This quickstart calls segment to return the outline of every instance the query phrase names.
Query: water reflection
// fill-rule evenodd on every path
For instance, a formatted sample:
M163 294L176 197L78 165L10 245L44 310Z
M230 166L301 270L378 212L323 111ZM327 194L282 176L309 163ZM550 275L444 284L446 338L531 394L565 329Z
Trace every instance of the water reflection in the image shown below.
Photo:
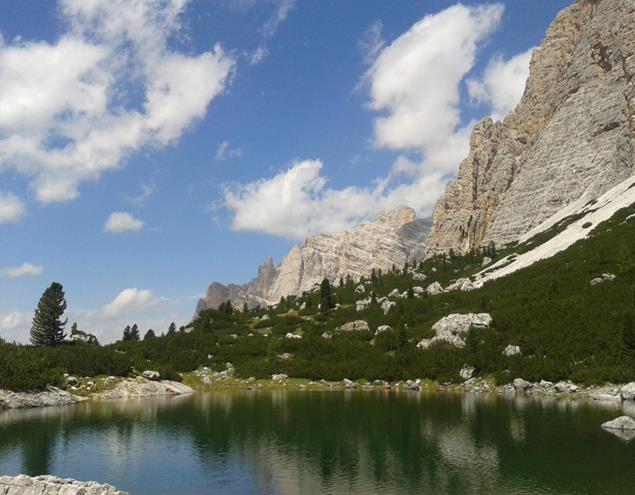
M602 422L624 412L617 403L590 403L552 398L481 395L428 395L415 393L335 392L286 392L204 393L188 397L103 403L86 402L73 407L4 412L0 417L0 474L53 474L110 482L134 494L189 493L335 494L470 493L626 493L635 488L635 444L618 440L598 427Z

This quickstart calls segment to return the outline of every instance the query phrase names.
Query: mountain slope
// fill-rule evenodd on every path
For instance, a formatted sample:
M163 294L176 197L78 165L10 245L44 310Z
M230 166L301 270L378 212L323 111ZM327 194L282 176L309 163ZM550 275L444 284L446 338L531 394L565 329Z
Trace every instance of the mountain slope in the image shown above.
M428 242L429 252L464 252L491 243L501 246L514 241L572 202L582 197L585 203L598 197L633 174L635 157L635 35L635 3L631 0L579 0L560 13L547 32L541 47L534 52L525 92L518 108L501 123L486 119L477 125L472 136L470 153L461 165L457 180L448 184L434 211L432 232Z

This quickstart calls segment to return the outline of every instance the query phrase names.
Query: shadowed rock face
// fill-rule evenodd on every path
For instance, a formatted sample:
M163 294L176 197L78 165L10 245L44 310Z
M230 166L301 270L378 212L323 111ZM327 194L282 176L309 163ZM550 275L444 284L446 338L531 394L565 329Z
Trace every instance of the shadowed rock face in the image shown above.
M635 4L632 0L579 0L560 13L548 30L540 48L534 51L525 93L517 108L500 123L485 118L473 130L469 155L461 164L457 180L448 184L434 211L432 233L427 241L428 251L434 253L453 251L463 253L491 242L501 246L512 242L572 202L583 197L587 201L593 200L633 174L635 146Z
M302 246L295 245L277 268L270 259L259 268L257 277L245 285L223 285L215 282L210 285L205 298L201 299L197 306L197 313L204 309L213 308L228 300L235 306L241 307L245 302L251 307L261 304L272 304L278 302L282 296L298 295L305 291L310 291L326 277L333 283L348 276L358 280L361 276L369 276L373 269L387 271L394 265L398 267L425 256L425 245L423 241L429 232L431 224L430 219L416 219L415 211L407 207L399 207L379 214L376 221L362 223L354 232L323 233L307 238Z

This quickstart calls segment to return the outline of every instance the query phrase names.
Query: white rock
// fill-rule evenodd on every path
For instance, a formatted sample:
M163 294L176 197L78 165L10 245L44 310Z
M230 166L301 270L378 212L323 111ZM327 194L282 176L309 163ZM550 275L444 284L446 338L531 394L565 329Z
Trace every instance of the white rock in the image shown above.
M432 330L438 334L445 333L467 333L471 328L484 329L489 328L492 322L492 318L490 314L486 313L468 313L466 314L451 314L439 320L433 325Z
M427 293L432 296L440 294L444 292L444 290L440 283L436 282L434 282L427 287L426 290Z
M622 416L610 421L603 423L602 427L606 429L629 430L635 430L635 420L629 416Z
M282 373L278 374L273 374L272 376L272 380L276 382L280 382L284 381L288 379L288 377L286 374Z
M486 256L487 257L484 257L481 264L482 266L486 266L490 264L492 261L492 259L491 258Z
M461 378L465 381L470 380L473 376L475 369L474 367L469 366L465 365L460 371L459 374Z
M594 400L599 401L621 401L621 396L604 393L596 393L598 394L594 394L590 397Z
M362 294L364 294L366 290L364 285L360 284L355 289L355 293Z
M336 330L345 331L370 331L370 328L367 322L363 320L357 320L352 322L347 323L337 328Z
M527 389L531 386L531 383L524 380L520 378L517 378L513 380L513 387L514 387L516 391L523 391Z
M363 311L370 305L371 299L369 298L368 298L356 301L356 311L359 312Z
M126 492L120 491L110 485L97 483L93 481L83 482L71 479L64 479L52 476L43 476L31 477L24 475L19 475L14 477L4 476L0 477L0 493L4 495L127 495Z
M509 357L514 356L521 355L521 351L519 346L510 344L506 346L504 350L502 351L502 355L505 356Z
M343 382L345 386L346 389L355 389L357 388L357 384L354 382L346 378L344 378Z
M381 325L377 327L375 334L376 335L380 334L380 333L393 331L392 327L388 325Z
M427 279L427 277L425 274L421 273L414 273L413 275L413 279L419 281L423 281Z
M385 315L387 315L390 310L397 305L396 304L396 303L392 301L388 300L385 300L381 303L380 307Z
M635 400L635 382L631 382L621 387L620 393L623 400Z
M150 370L146 370L142 372L142 376L147 379L150 380L159 380L160 378L160 373L156 371Z
M287 339L293 339L298 340L302 339L302 336L289 332L285 335L286 340Z
M427 291L422 287L418 286L414 286L413 289L414 294L416 294L420 295L425 293Z
M326 331L320 336L324 339L332 339L332 334L330 332Z
M614 274L610 273L606 273L599 277L595 278L591 280L590 285L593 286L600 284L604 282L613 281L616 277Z

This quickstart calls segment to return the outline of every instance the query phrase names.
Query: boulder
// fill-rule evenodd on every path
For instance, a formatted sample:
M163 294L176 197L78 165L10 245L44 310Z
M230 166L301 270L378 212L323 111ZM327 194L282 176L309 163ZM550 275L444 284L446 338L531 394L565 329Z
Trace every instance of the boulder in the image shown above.
M480 329L489 328L492 322L492 318L490 314L486 313L479 313L477 314L471 313L465 314L451 314L437 321L432 328L437 334L446 333L461 334L466 333L472 328L478 328Z
M521 355L521 351L519 346L510 344L506 346L504 350L502 351L502 355L505 356L509 357L514 356Z
M431 284L425 289L428 294L433 296L436 295L443 293L444 291L443 287L437 282L435 282Z
M40 407L69 405L74 404L83 399L79 397L71 394L55 387L49 386L46 391L36 392L14 392L0 389L0 410L5 409L15 409Z
M150 370L146 370L142 372L142 376L147 379L149 380L153 380L155 381L160 379L160 373L156 371Z
M356 311L359 312L363 311L370 305L371 299L369 298L368 298L356 301Z
M420 388L421 380L419 379L415 380L407 380L405 386L406 390L415 391L419 391L421 387Z
M413 280L419 281L423 281L427 279L427 277L425 274L421 273L414 273L413 276Z
M426 291L423 287L419 286L414 286L413 289L413 293L417 295L421 295L425 293Z
M329 332L327 331L323 333L322 332L321 337L324 339L332 339L332 334Z
M602 424L602 427L606 429L627 430L635 430L635 420L629 416L622 416L609 421Z
M481 264L484 267L488 265L492 262L492 259L489 257L484 257Z
M367 322L363 320L357 320L352 322L347 323L337 328L336 330L345 331L370 331L370 328Z
M635 400L635 382L631 382L621 387L620 394L621 394L621 398L626 401L629 400Z
M272 380L276 382L280 382L284 381L288 379L288 377L287 375L283 373L278 373L280 374L273 374L272 376Z
M359 294L364 294L366 291L365 286L361 284L355 288L355 292Z
M67 376L66 379L66 384L72 386L77 385L79 382L77 378L73 376Z
M343 381L345 388L350 390L355 389L357 388L357 384L353 381L350 380L346 378L344 378Z
M595 278L590 281L590 286L595 286L602 283L610 281L613 281L616 277L614 274L610 273L604 273L599 277Z
M377 335L384 332L388 332L393 331L392 327L388 325L380 325L376 330L375 335Z
M464 365L462 369L459 372L460 377L465 381L472 379L473 375L475 371L475 368L470 366Z
M388 300L384 300L381 304L380 306L385 316L394 306L396 306L396 303L392 301Z
M286 340L287 339L298 340L302 339L302 336L289 332L288 331L285 335Z
M520 378L517 378L513 380L513 386L516 391L524 391L528 389L531 385L531 383Z

